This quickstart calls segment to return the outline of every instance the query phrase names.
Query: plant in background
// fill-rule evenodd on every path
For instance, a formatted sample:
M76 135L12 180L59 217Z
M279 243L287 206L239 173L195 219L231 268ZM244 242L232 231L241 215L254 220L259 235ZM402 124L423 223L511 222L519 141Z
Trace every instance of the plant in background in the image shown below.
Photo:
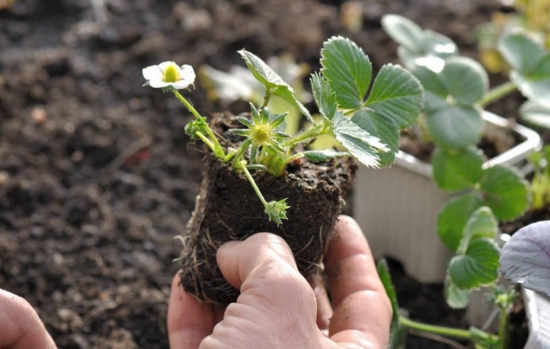
M523 29L532 33L546 48L550 48L550 0L514 0L512 5L515 12L508 13L496 12L492 15L492 20L482 25L478 31L478 47L481 61L488 70L492 73L496 73L508 70L509 66L499 51L498 44L500 38L517 29Z
M534 168L533 178L531 180L531 189L532 201L531 210L540 210L550 204L550 146L545 146L541 151L530 154L529 160Z
M326 161L332 158L351 155L367 166L373 167L386 166L392 163L398 148L399 131L412 125L418 116L423 102L423 90L419 83L411 74L401 67L390 64L383 66L371 87L372 67L368 58L359 47L349 40L341 37L333 37L323 44L321 73L312 74L311 81L314 99L322 117L321 122L315 122L310 113L297 98L294 89L284 81L279 75L257 56L245 50L239 52L253 76L265 89L264 99L259 107L251 104L251 119L242 116L237 118L245 128L234 131L244 138L237 149L224 149L207 122L178 90L190 86L194 80L194 74L188 66L177 67L172 61L143 69L143 74L149 85L172 92L196 118L186 126L186 133L193 139L201 139L219 161L231 164L234 170L244 174L255 191L271 221L281 224L289 207L285 198L269 201L265 200L254 179L253 171L264 171L274 176L282 176L288 164L304 156L312 161ZM277 96L296 108L309 122L310 128L291 136L281 130L288 113L273 113L267 108L273 96ZM346 148L347 152L338 152L331 149L295 151L296 147L324 135L332 136Z
M512 68L509 82L489 90L488 74L479 63L469 58L459 56L457 46L451 39L429 30L423 30L408 19L394 15L387 15L382 18L383 29L399 44L398 54L412 74L419 79L425 90L425 104L419 124L423 126L424 137L436 144L431 160L434 181L442 191L460 194L448 202L439 213L437 224L437 233L441 239L455 254L448 266L445 287L445 294L448 304L454 308L464 308L468 303L470 291L482 287L489 287L493 292L492 302L501 310L501 321L498 335L492 335L474 328L467 331L420 324L397 314L394 324L405 327L438 334L470 339L476 343L476 348L506 348L507 311L511 305L514 297L513 292L500 289L496 284L499 277L498 268L500 250L495 241L499 221L509 221L520 217L529 207L530 199L528 183L514 170L503 166L487 166L482 152L476 148L484 130L483 107L517 89L530 100L521 109L540 112L549 107L550 75L550 54L527 34L522 32L510 33L499 42L499 50Z

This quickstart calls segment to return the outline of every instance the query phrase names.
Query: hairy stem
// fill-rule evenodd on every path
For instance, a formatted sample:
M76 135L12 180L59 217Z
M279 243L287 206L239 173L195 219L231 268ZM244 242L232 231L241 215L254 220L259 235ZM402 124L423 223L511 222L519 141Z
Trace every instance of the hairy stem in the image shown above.
M268 205L267 201L266 201L254 180L252 176L246 167L246 166L241 164L241 165L238 170L242 170L245 175L256 193L258 197L264 206Z
M485 94L478 103L482 108L493 102L516 90L516 85L512 82L508 82L503 84L492 89Z
M298 135L294 136L287 140L282 144L283 148L287 148L287 147L291 149L297 144L306 140L317 137L323 134L327 133L325 127L321 124L319 124Z
M209 138L211 142L214 146L214 148L210 147L217 158L224 159L226 155L217 138L208 126L206 129ZM195 116L195 118L199 120L201 116L197 111L192 105L192 104L188 102L186 98L181 95L176 89L172 89L172 91L176 97L181 103L185 105L188 110ZM201 138L203 141L205 140Z
M471 339L471 333L467 330L439 326L429 325L414 321L404 317L400 316L399 321L402 325L408 328L423 332L459 338Z

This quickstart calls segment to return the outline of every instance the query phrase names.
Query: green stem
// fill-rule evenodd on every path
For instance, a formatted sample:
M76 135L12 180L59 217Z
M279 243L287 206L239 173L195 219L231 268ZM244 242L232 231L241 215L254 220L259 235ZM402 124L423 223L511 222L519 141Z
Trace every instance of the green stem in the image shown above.
M282 144L283 148L292 148L297 144L308 139L317 137L325 133L326 133L325 127L321 124L311 128L310 129L287 140Z
M262 110L267 107L268 104L271 96L271 90L267 88L266 89L266 90L262 107L261 106L261 110Z
M512 82L508 82L503 84L492 89L485 94L478 103L482 108L489 104L499 99L512 92L516 89L516 85Z
M242 143L238 150L233 159L233 167L237 169L240 169L241 165L240 164L241 159L243 158L244 154L250 145L252 140L248 139L246 141Z
M499 329L498 336L499 334L500 345L501 349L506 349L507 347L507 329L508 317L508 313L507 309L502 309L501 307L500 321L499 325Z
M215 145L207 138L203 134L199 132L195 132L195 134L211 149L214 153L215 151Z
M239 169L242 170L245 175L252 186L258 197L264 206L268 205L267 201L265 200L261 192L257 186L252 176L248 170L242 163Z
M425 332L442 335L459 338L471 339L471 333L467 330L458 329L446 327L430 325L425 324L408 319L404 317L400 316L399 321L402 325L408 328L413 329L420 331Z
M214 149L211 148L215 156L219 158L224 159L226 155L217 138L213 133L209 126L206 129L209 137L214 146ZM181 95L176 89L172 89L172 91L178 100L183 103L190 112L194 115L196 119L200 120L202 117L192 105L192 104L188 102L186 98Z

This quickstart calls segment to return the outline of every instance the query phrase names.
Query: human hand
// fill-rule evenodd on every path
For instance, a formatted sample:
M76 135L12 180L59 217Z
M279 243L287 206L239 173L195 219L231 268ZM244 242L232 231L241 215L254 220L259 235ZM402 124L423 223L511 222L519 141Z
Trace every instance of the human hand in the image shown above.
M223 245L218 251L217 260L223 274L229 283L242 290L238 300L225 308L200 302L193 296L185 293L179 285L179 277L174 277L168 313L168 327L171 349L257 349L293 348L308 349L381 349L387 347L392 313L391 306L377 272L368 244L356 222L349 217L341 216L335 226L335 234L331 241L324 261L332 298L331 304L322 287L312 288L297 270L296 264L288 245L278 236L266 233L254 235L242 242L231 242ZM328 338L322 333L328 329Z
M35 311L29 303L22 298L4 290L0 289L0 348L5 349L33 349L37 348L44 349L55 349L56 346Z

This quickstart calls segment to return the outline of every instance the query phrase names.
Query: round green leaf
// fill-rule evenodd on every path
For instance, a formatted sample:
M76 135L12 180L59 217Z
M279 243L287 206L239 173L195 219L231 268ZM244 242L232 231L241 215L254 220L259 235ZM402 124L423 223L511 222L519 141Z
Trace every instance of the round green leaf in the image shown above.
M517 87L524 96L537 103L550 108L550 72L545 76L540 76L536 78L533 78L522 75L514 71L510 73L510 79L515 83Z
M511 169L503 166L497 165L484 170L480 182L480 190L483 194L484 198L484 204L489 206L499 221L508 221L520 217L529 207L530 198L529 193L529 184L517 173Z
M412 69L417 66L424 66L435 71L439 71L443 68L446 58L456 55L458 51L456 44L450 38L430 30L423 30L417 25L406 18L396 15L385 15L382 19L382 25L384 29L393 40L400 44L398 51L399 56L408 68Z
M461 245L464 245L464 251L472 240L480 238L487 238L494 239L498 231L498 223L494 215L489 207L483 206L475 211L469 219L465 227Z
M484 160L484 155L474 147L470 147L459 153L453 152L454 153L437 148L432 157L432 163L434 179L439 187L443 190L448 191L458 191L473 188L479 179L482 173L482 167Z
M380 166L384 167L390 165L394 162L395 156L399 149L399 132L398 128L391 119L385 117L379 113L375 113L362 109L354 114L351 120L362 129L366 131L373 136L378 138L389 147L389 151L378 155L380 158Z
M442 81L449 95L460 105L471 106L480 100L488 89L488 77L487 73L481 65L472 59L465 57L452 57L447 60L443 69L440 75Z
M520 108L519 112L523 120L534 125L546 128L550 128L550 107L542 105L532 101L526 101Z
M446 246L450 248L454 252L456 252L462 239L465 226L472 214L483 205L479 194L473 192L468 194L459 196L450 200L438 215L437 228L438 235Z
M323 67L322 72L329 82L330 86L336 95L339 106L344 109L353 109L361 107L371 81L372 69L371 62L361 49L355 43L348 39L339 36L331 38L325 42L321 51L321 63Z
M401 67L389 64L382 67L375 80L366 105L376 113L381 115L388 119L392 120L401 130L411 126L415 122L419 115L423 105L423 89L420 83L412 74Z
M522 74L529 74L536 66L543 57L545 53L541 45L524 33L514 33L504 37L498 44L498 48L501 54L505 59L514 69Z
M444 291L446 300L449 306L454 309L463 309L467 306L469 302L470 290L461 289L457 287L447 275L445 282L445 287Z
M482 238L471 241L464 255L454 256L449 265L449 275L454 284L461 289L471 289L490 284L494 282L498 279L499 249L495 242L486 238Z
M521 229L513 235L511 239L504 245L500 260L500 268L506 278L516 283L522 284L526 288L545 293L550 296L550 221L544 221L531 224Z
M410 20L402 16L389 14L382 17L381 22L383 28L390 37L399 44L414 52L420 53L423 45L423 30L416 24Z
M477 143L481 137L483 129L483 120L479 110L471 107L467 107L449 105L436 111L428 113L427 117L427 121L430 132L436 144L443 148L457 150L461 150Z

